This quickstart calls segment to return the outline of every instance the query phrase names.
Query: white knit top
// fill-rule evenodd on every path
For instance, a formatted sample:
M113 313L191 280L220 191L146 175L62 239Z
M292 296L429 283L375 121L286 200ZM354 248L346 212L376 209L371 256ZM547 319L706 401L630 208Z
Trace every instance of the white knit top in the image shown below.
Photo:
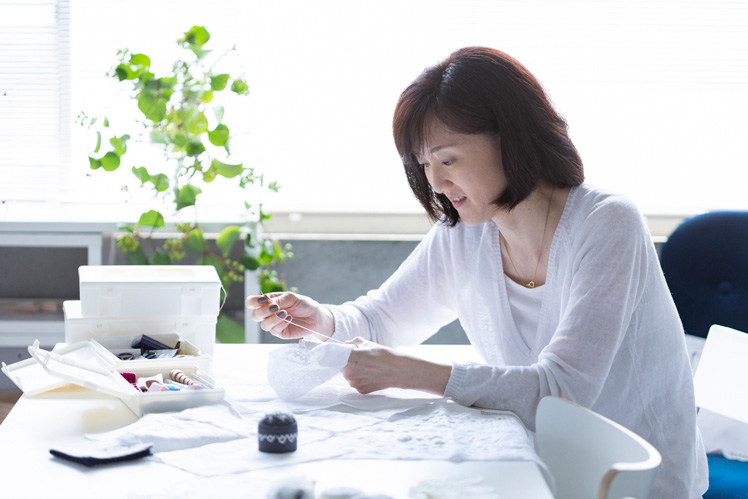
M692 378L681 322L667 287L647 228L637 208L623 197L584 184L571 190L552 242L537 329L530 346L522 338L512 318L501 259L499 232L493 221L471 228L460 222L453 228L438 222L408 258L381 287L352 302L331 308L335 317L335 339L346 340L357 335L393 347L420 343L457 316L470 341L485 360L485 364L453 364L445 396L463 405L514 411L531 430L539 400L548 394L563 397L595 411L627 427L652 443L664 457L654 483L651 498L699 498L707 488L707 463L696 420Z

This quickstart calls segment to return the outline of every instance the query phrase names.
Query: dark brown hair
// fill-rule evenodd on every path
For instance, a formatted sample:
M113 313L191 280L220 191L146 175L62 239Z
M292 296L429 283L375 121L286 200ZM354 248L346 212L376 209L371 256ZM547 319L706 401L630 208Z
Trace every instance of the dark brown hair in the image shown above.
M436 120L454 133L500 135L501 153L507 187L494 202L500 208L511 209L530 195L541 180L558 187L570 187L582 184L584 177L582 161L568 135L567 123L555 110L541 85L529 71L512 57L498 50L480 47L468 47L456 51L445 60L427 69L403 91L397 104L393 121L393 134L412 191L434 222L445 215L448 225L456 225L460 216L446 197L433 191L416 157L424 145L429 124Z

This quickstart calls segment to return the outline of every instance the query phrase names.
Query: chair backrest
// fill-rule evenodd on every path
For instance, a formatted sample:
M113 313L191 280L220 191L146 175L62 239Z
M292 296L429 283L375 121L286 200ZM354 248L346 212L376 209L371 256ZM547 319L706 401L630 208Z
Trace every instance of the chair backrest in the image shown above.
M681 223L662 246L660 254L661 266L687 334L706 337L712 324L719 324L748 332L748 315L745 311L748 300L748 212L712 212L690 218Z
M536 430L539 455L548 467L555 480L556 498L561 499L617 499L626 498L647 499L655 472L661 464L661 456L655 448L639 436L618 424L590 410L558 397L546 397L541 400L536 415Z
M694 387L697 406L742 422L748 423L748 367L748 334L734 329L714 324L710 329L694 377Z

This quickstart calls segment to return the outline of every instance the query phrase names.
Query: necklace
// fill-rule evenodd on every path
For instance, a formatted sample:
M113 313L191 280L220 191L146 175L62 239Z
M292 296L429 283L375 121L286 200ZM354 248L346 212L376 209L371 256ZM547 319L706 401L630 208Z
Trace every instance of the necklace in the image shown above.
M533 279L526 283L522 279L521 281L524 286L531 289L535 287L535 281L537 278L537 270L538 270L540 261L542 257L545 239L547 230L548 220L554 192L555 190L555 186L552 190L549 200L545 220L543 234L541 242L541 249L538 258L533 276ZM509 256L510 261L518 278L520 277L520 273L519 273L509 250L508 244L502 233L500 231L500 237L503 241L506 251L507 256Z

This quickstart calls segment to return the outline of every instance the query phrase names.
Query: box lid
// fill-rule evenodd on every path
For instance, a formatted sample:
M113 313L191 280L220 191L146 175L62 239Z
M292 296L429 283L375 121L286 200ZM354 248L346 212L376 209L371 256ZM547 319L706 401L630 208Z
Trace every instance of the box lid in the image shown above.
M95 342L91 341L83 341L69 346L62 350L50 352L40 348L37 340L29 348L29 352L39 365L49 374L70 383L94 390L126 400L131 399L137 395L137 391L122 377L116 369L116 357Z
M79 277L80 285L95 284L127 283L140 284L146 283L213 284L220 287L220 280L214 267L209 265L107 265L91 266L85 265L79 267Z
M67 384L67 382L46 372L33 357L8 365L2 361L2 370L25 395L32 396L62 387Z

